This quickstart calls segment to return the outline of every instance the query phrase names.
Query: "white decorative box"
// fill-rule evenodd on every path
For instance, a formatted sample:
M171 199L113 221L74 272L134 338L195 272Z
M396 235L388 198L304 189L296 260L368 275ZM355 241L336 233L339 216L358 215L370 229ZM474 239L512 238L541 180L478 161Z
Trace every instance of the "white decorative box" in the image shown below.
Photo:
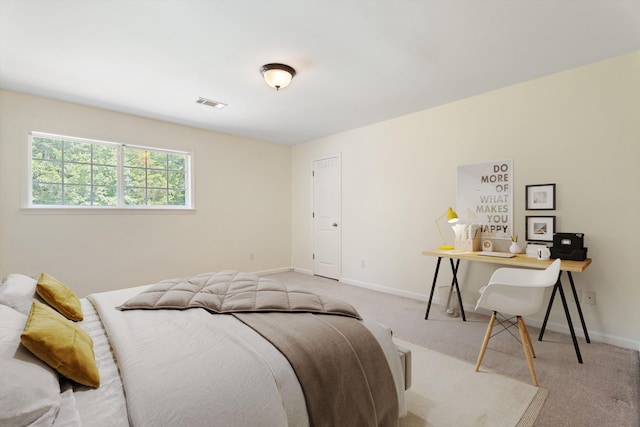
M475 238L471 239L456 239L454 244L455 250L468 251L481 251L481 239L479 231L475 233Z

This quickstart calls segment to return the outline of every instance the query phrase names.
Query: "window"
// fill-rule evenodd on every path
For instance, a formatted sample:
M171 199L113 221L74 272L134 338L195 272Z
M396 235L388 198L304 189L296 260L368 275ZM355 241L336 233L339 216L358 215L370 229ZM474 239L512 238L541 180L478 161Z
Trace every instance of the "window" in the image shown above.
M37 207L61 207L162 208L191 208L190 171L190 153L76 138L32 132L30 136L31 167L30 206Z

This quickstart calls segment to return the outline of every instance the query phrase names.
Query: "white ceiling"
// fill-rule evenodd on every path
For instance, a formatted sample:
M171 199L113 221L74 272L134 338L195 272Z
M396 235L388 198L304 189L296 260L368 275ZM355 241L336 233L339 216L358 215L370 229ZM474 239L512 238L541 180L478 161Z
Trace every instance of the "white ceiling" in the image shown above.
M560 71L640 49L640 0L591 0L359 0L281 0L170 0L114 1L92 0L0 0L0 87L19 91L281 144L292 145L414 112ZM265 84L259 72L261 64L280 61L298 70L290 86L277 92ZM199 96L229 104L225 110L218 110L195 103Z

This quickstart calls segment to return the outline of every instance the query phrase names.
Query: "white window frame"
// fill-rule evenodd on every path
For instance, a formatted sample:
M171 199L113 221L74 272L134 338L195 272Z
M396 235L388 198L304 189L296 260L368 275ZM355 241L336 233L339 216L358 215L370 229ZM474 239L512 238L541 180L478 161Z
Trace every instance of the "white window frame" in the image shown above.
M127 211L190 211L195 209L193 195L193 153L187 151L128 144L55 134L35 131L30 131L28 137L28 185L25 205L27 209L42 210L77 210L88 211L92 210ZM118 148L117 159L117 199L116 206L74 205L33 204L33 137L54 139L89 144L95 144L113 146ZM151 151L185 156L185 205L125 205L124 200L124 148Z

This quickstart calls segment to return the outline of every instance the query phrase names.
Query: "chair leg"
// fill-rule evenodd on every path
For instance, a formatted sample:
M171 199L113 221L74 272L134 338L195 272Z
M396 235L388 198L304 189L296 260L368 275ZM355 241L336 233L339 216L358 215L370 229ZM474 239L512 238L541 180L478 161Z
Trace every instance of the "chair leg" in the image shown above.
M496 318L496 312L494 311L491 317L485 336L479 355L475 369L476 372L478 372L480 366L490 339L492 331Z
M533 383L538 388L538 383L534 368L532 357L533 350L532 349L530 338L528 335L528 332L521 316L517 316L517 321L524 352L526 357Z
M534 348L531 340L530 335L527 328L525 323L523 319L522 324L522 326L526 334L527 342L528 342L530 351L533 358L536 358L536 356Z

